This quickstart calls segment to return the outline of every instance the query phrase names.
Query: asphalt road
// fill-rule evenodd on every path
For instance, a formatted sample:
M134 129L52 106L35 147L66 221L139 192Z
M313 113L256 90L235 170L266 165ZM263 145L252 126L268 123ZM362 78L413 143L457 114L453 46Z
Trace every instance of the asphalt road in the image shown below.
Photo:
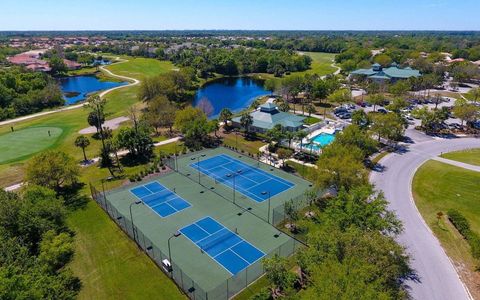
M417 169L426 161L444 152L480 147L480 139L468 138L440 139L429 137L414 131L408 131L407 135L411 137L414 143L406 146L405 150L384 157L379 163L385 168L380 172L371 172L370 181L375 184L378 190L382 190L390 203L389 208L395 212L404 225L404 232L398 237L398 241L405 246L412 259L411 264L417 273L419 280L407 282L411 296L415 299L433 299L437 300L470 299L468 292L462 283L454 267L438 241L426 224L417 209L412 196L411 185L413 177Z

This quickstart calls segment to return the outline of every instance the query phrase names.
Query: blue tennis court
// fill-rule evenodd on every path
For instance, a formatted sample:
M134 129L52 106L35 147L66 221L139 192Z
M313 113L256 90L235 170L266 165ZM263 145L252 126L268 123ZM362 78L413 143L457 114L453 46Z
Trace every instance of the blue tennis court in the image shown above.
M224 226L210 217L206 217L181 229L180 232L191 241L205 253L206 253L213 259L233 275L238 273L264 256L264 253Z
M266 172L258 168L251 166L228 155L222 154L201 161L196 163L191 164L191 166L206 175L225 185L238 191L244 195L258 202L262 202L293 187L294 184L286 180Z
M133 194L154 211L159 215L164 218L183 210L191 206L188 202L171 191L156 181L144 185L136 187L130 190Z

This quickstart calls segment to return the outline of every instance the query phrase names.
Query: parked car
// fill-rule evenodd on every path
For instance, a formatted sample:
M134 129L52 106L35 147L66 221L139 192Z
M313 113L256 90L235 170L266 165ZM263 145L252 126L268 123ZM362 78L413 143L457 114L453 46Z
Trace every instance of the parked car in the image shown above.
M388 113L388 111L387 110L383 108L380 108L376 110L378 111L376 112L384 114Z
M349 112L347 111L349 110L344 107L337 107L336 109L335 107L334 114L337 115L340 113L344 113Z
M339 115L337 116L341 119L351 119L352 115L351 113L347 112Z

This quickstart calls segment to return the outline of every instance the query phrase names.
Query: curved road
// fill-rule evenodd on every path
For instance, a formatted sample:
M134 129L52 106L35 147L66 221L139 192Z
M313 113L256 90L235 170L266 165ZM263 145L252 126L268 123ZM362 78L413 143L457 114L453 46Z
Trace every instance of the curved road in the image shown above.
M438 139L429 137L409 129L407 133L415 142L406 146L405 150L385 156L380 162L384 169L378 172L371 172L370 180L378 189L383 191L389 203L389 209L395 211L404 226L404 232L398 237L398 241L405 246L411 257L411 265L417 273L419 280L407 282L411 296L415 299L443 299L447 300L454 299L471 299L470 294L461 281L452 263L444 251L439 242L430 230L417 209L414 202L411 187L413 177L417 169L425 162L445 152L474 148L480 148L480 139L470 138Z

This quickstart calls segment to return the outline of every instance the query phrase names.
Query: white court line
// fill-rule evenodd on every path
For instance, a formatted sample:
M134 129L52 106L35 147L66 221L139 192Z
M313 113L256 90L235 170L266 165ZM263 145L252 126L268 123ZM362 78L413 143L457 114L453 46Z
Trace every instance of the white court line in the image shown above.
M145 203L147 207L161 218L164 219L174 215L178 213L191 207L192 207L192 204L181 197L157 181L153 181L148 183L141 185L138 186L129 190L136 198L141 200L143 204L144 203ZM139 197L132 192L133 189L140 187L143 187L152 193L146 196L149 196L153 194L159 193L165 190L166 190L177 196L180 199L186 202L189 206L181 210L178 210L166 202L169 202L170 200L164 202L157 205L158 206L162 204L165 204L171 207L175 212L166 216L162 216L158 212L154 210L154 207L143 201L143 199ZM162 190L155 193L154 193L144 185L156 182L162 186L163 188Z
M224 154L221 154L216 156L211 157L208 159L213 159L216 157L220 157L226 159L228 162L218 165L208 169L204 167L197 163L190 164L196 169L206 175L212 177L217 180L224 185L230 188L233 188L233 183L230 182L233 180L227 180L221 181L222 177L214 174L211 170L219 168L219 167L237 175L234 176L239 176L249 181L256 182L240 173L238 173L230 169L225 167L225 165L230 164L236 164L257 174L268 179L262 182L262 183L251 186L246 189L242 187L234 187L242 194L250 198L256 202L259 203L265 202L266 200L249 191L253 188L270 180L273 180L281 184L284 188L282 191L272 194L275 196L295 187L295 184L268 173L258 168L249 165L243 162L230 157ZM226 184L225 182L229 182L231 184Z
M247 243L262 253L263 255L261 258L265 256L266 255L264 252L257 248L242 237L238 234L235 233L225 226L209 216L206 217L195 222L180 229L179 230L180 232L187 227L192 226L190 225L194 224L202 230L206 232L203 228L196 223L199 221L208 218L210 218L222 226L223 228L218 231L225 229L235 235L239 237L241 240L240 242L222 252L222 253L226 251L231 249L233 247L242 242L246 242ZM226 268L223 264L219 262L216 258L219 254L214 257L211 256L208 252L203 250L199 245L186 235L182 234L184 236L189 240L198 248L209 257L222 267L229 273L233 276L235 275ZM235 251L231 250L234 254L241 258L241 259L247 263L247 266L239 270L238 271L237 273L249 267L251 264L239 255ZM204 239L199 240L200 241Z

